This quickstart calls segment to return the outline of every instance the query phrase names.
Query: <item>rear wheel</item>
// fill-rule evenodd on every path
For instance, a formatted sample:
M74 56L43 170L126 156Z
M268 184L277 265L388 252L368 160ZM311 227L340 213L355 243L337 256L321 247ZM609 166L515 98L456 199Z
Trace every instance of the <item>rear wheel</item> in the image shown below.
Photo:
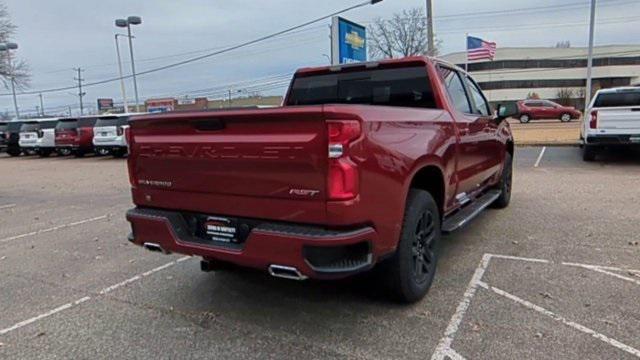
M77 149L79 150L76 150L74 154L76 156L74 157L80 158L85 156L85 151L83 150Z
M122 158L127 155L127 151L123 149L113 150L112 155L116 158Z
M567 113L563 114L562 114L560 118L561 122L569 122L573 119L572 118L571 114Z
M21 150L17 149L8 149L7 152L10 156L15 157L20 156L21 152Z
M44 158L45 157L49 157L51 155L52 151L53 150L47 149L41 149L37 151L39 156Z
M72 152L71 149L65 148L60 148L55 151L61 156L67 156L71 155Z
M520 115L519 121L522 123L529 123L531 119L531 117L527 114L524 114Z
M402 231L396 252L382 267L382 275L387 285L398 300L408 303L416 302L424 297L431 286L435 273L438 255L438 246L441 236L440 225L440 216L437 204L431 195L423 190L411 189L407 200Z
M96 150L96 154L99 156L106 156L110 154L110 150L106 148L99 148Z
M591 145L584 144L583 149L583 160L589 162L594 161L596 158L597 152L597 148Z
M512 155L508 152L505 157L505 163L502 175L499 183L496 188L501 191L501 195L491 204L491 207L499 209L505 208L509 205L511 196L512 184L512 174L513 164Z

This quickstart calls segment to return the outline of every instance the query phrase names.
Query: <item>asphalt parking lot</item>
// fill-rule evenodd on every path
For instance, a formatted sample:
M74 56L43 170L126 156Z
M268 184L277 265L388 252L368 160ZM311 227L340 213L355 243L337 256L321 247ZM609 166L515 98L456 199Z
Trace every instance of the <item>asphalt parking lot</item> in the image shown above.
M410 307L388 302L373 281L363 277L340 282L293 282L250 271L200 273L198 259L154 254L127 243L129 228L123 214L131 207L125 161L106 158L0 158L2 181L0 196L0 358L203 358L236 359L258 358L475 359L554 358L571 359L640 358L640 231L640 155L611 153L594 163L583 163L578 147L544 148L517 148L514 192L510 208L487 211L466 228L446 238L434 286L423 301Z

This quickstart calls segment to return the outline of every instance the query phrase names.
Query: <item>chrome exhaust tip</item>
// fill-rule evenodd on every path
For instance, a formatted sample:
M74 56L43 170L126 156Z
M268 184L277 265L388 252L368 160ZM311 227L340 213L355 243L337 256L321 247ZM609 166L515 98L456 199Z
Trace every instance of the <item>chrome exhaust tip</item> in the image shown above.
M276 277L299 281L306 280L308 277L302 274L297 268L293 267L278 265L270 265L268 269L271 276Z
M144 243L143 246L146 249L153 252L160 252L165 254L169 254L170 252L164 250L159 244L153 243Z

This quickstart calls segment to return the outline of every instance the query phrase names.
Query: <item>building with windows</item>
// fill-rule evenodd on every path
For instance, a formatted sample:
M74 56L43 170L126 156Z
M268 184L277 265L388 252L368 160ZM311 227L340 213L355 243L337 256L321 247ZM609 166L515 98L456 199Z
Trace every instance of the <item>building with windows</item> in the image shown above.
M538 94L540 98L552 100L567 105L572 105L578 108L584 107L587 66L587 48L498 48L495 59L472 62L468 64L468 71L480 85L491 103L510 102L524 99L532 93ZM640 85L640 46L632 45L612 45L594 47L593 91L603 88L634 85ZM443 59L464 68L466 60L466 52L460 52L442 56Z

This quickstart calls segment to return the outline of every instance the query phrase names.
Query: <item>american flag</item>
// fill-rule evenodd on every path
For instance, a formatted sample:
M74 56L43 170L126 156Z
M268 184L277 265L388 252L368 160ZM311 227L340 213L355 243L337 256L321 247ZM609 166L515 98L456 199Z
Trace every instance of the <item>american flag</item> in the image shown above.
M497 47L495 42L489 42L479 38L475 37L467 36L467 56L469 61L488 59L493 60L495 56Z

